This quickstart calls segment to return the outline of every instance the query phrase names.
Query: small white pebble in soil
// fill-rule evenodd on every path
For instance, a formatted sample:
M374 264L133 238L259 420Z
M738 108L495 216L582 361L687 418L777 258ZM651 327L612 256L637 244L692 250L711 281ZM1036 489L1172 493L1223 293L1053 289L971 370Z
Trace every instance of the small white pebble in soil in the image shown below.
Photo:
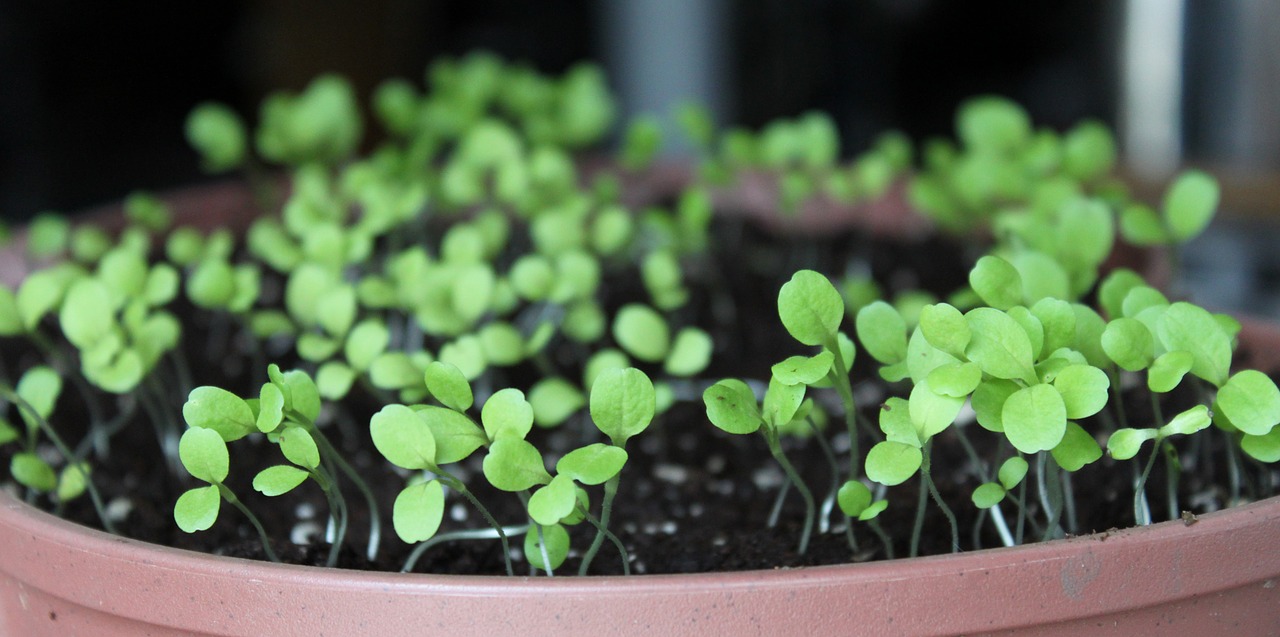
M862 383L854 388L854 397L856 405L873 405L882 402L884 398L884 392L881 386L875 383Z
M303 520L309 520L314 518L316 514L316 509L314 505L308 502L304 502L297 505L295 509L295 514L298 519Z
M732 494L735 489L735 483L731 480L717 480L710 484L710 489L715 493L726 496Z
M642 532L646 535L653 535L657 533L659 529L659 525L654 522L646 522L642 527Z
M662 443L657 437L649 436L646 437L641 437L640 445L641 451L647 454L655 455L661 452Z
M725 468L726 464L726 460L724 456L719 454L714 454L709 456L704 466L707 472L711 474L717 474L722 472Z
M523 559L523 553L521 549L516 547L512 547L508 552L510 558L514 561L518 561Z
M712 542L713 546L721 547L727 544L727 538L722 535L717 535Z
M784 478L782 472L772 465L757 469L753 472L752 477L753 482L758 489L763 490L769 490L779 487L782 483Z
M303 521L294 525L290 534L290 541L296 545L303 546L311 544L313 538L319 535L322 530L319 524L313 521Z
M850 451L850 439L847 432L842 432L835 435L831 440L831 447L835 453L844 453Z
M666 535L674 535L678 528L675 522L669 520L662 523L659 528L662 533Z
M644 574L648 571L646 566L643 562L637 561L632 564L632 572L636 574Z
M628 534L635 534L637 531L637 527L635 523L631 522L626 522L623 526L624 532Z
M700 503L692 503L689 508L689 515L692 517L700 517L705 513L705 507Z
M687 433L680 436L677 443L679 448L684 451L692 451L696 449L698 444L697 437L691 433Z
M461 503L455 503L450 508L450 518L456 522L464 522L467 518L467 508Z
M665 463L657 463L652 470L653 478L675 484L683 484L688 478L688 469L680 465Z
M133 509L133 504L131 500L125 497L116 497L108 503L104 512L107 518L113 522L120 522L127 518Z

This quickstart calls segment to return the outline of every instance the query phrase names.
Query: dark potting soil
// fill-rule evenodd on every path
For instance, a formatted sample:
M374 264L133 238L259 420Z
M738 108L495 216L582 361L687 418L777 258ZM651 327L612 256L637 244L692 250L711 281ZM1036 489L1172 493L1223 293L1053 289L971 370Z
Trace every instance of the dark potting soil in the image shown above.
M770 527L768 519L785 478L759 436L729 436L709 424L702 407L701 388L723 377L767 380L770 366L788 355L810 353L787 335L776 315L778 287L798 268L813 268L835 277L847 272L869 272L889 296L904 289L927 288L942 297L964 283L970 258L945 239L873 242L857 234L784 240L736 220L718 224L710 259L687 265L692 298L673 320L698 324L712 334L717 347L710 370L681 391L683 399L631 442L610 526L627 546L632 573L682 573L781 568L885 559L888 550L865 524L854 523L851 543L838 508L816 529L806 553L797 552L804 518L804 507L794 488L786 497L777 525ZM94 464L93 479L118 516L117 531L136 539L209 553L266 559L257 534L240 513L225 503L217 523L208 531L186 535L173 522L172 507L180 493L200 484L164 465L153 427L140 415L111 440L111 454ZM357 491L347 488L352 520L338 567L399 571L412 549L393 534L388 513L407 476L392 469L370 445L366 425L382 399L366 394L329 410L325 430L374 490L384 516L380 550L375 562L364 558L369 513ZM262 520L284 562L324 565L330 550L323 537L328 508L319 488L309 482L282 497L268 498L253 491L249 481L258 470L283 461L277 448L256 436L233 443L230 487ZM961 551L1001 545L992 523L970 504L970 494L980 483L953 427L934 440L933 478L957 520ZM1081 534L1133 524L1132 468L1106 458L1071 476L1077 504L1070 532ZM234 355L236 334L228 323L189 326L183 354L192 364L194 384L218 384L241 395L255 395L266 374L254 357ZM1211 465L1185 471L1177 486L1179 508L1198 513L1217 508L1226 500L1226 459L1222 436L1201 436L1190 457ZM414 568L417 572L495 574L506 572L499 540L447 541L425 552ZM888 490L890 507L877 518L898 558L908 554L920 491L917 479ZM784 439L784 449L820 502L832 488L832 466L812 437ZM486 488L477 456L455 470L502 523L515 524L526 519L517 497ZM554 430L535 429L530 438L553 464L562 451L601 438L585 418L577 418ZM875 424L883 400L906 390L875 379L868 357L861 352L855 368L855 388L863 417ZM941 554L954 550L949 523L936 503L927 503L918 553ZM482 519L463 499L451 493L441 532L486 527ZM648 297L635 276L608 280L604 302L610 313L624 302ZM1014 453L973 424L962 424L990 468ZM73 441L84 406L68 386L53 418ZM1148 482L1154 519L1171 519L1181 514L1164 503L1165 473L1159 465ZM584 523L571 529L573 551L558 573L575 572L595 529ZM581 377L572 344L554 342L551 357L568 379ZM4 343L8 373L35 365L35 353L20 343ZM504 370L495 385L527 388L538 375L531 364ZM590 569L594 575L623 572L617 550L606 542ZM100 529L100 521L86 496L67 505L66 517ZM833 443L840 468L846 467L849 442L836 416L824 436ZM1144 397L1126 397L1126 408L1134 423L1151 422L1151 406ZM1034 491L1034 464L1024 504L1039 522L1046 518ZM1174 394L1164 399L1163 412L1169 415L1192 403L1191 395ZM178 414L186 393L172 391L160 397ZM812 394L838 414L840 404L823 391ZM877 439L864 430L858 440L863 454ZM284 356L273 359L286 369L297 361ZM524 538L513 537L510 547L519 554ZM1013 526L1017 510L1009 505L1004 512ZM1027 527L1026 540L1038 539L1039 529ZM1103 424L1085 421L1088 431L1102 431ZM527 563L517 559L517 572L527 571ZM230 370L230 382L218 370Z

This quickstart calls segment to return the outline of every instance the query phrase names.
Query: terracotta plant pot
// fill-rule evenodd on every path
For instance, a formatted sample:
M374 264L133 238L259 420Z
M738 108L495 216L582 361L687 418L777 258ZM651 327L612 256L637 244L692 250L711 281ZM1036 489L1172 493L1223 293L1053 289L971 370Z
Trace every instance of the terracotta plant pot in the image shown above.
M439 631L447 635L545 634L582 635L671 634L727 635L978 634L1026 631L1040 635L1273 634L1280 621L1280 497L1203 516L1191 523L1174 522L1024 546L953 555L836 566L720 574L573 578L490 577L376 573L274 564L214 556L146 544L87 529L26 506L6 494L0 496L0 633L13 636L84 635L408 635Z
M0 491L0 635L406 635L442 631L447 635L544 634L597 635L650 634L940 635L1027 632L1043 635L1164 634L1273 635L1280 624L1280 497L1194 518L1025 546L952 555L835 566L694 575L535 578L393 574L283 565L214 556L147 544L85 528L34 509ZM1241 334L1247 364L1272 370L1280 365L1280 329L1249 322ZM170 198L180 212L193 205L205 219L224 209L244 209L244 193L216 187L186 203Z

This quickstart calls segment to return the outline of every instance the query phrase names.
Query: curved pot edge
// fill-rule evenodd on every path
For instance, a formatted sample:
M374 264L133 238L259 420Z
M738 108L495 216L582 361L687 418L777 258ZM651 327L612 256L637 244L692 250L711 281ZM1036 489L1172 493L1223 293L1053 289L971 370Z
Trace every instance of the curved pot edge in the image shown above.
M1280 577L1280 554L1271 549L1280 533L1280 496L1202 516L1192 524L1176 521L1062 540L953 555L833 566L710 574L572 578L541 578L378 573L275 564L214 556L139 542L83 527L32 508L6 494L0 496L0 542L12 555L0 568L9 577L83 607L119 613L139 590L168 595L165 602L122 611L137 621L187 630L208 629L189 620L213 599L239 611L239 622L225 625L232 635L269 624L271 607L255 609L251 600L271 599L284 607L354 608L367 616L418 614L484 624L485 630L514 620L532 621L516 602L529 601L546 611L562 611L569 622L668 622L684 626L690 611L676 603L693 604L722 625L749 624L770 607L783 604L800 624L818 617L817 630L846 615L869 627L886 618L885 630L968 630L1013 627L1019 620L995 599L1038 605L1040 621L1066 621L1127 611L1264 582L1269 591ZM988 608L982 618L966 626L931 603L941 599ZM645 610L634 600L644 594L658 596L658 608ZM140 573L126 572L129 562L142 565ZM69 578L87 577L88 581L68 587ZM1138 599L1121 598L1120 592L1141 594Z

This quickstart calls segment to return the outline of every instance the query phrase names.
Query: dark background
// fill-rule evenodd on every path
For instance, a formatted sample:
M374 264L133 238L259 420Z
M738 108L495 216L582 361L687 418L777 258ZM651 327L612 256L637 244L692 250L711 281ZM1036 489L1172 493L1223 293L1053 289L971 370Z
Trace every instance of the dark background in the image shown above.
M379 80L395 76L421 81L430 60L483 48L554 73L582 60L603 61L613 82L623 87L637 66L618 54L620 38L611 17L637 7L698 5L715 17L706 28L718 76L714 87L704 87L724 124L758 126L770 119L822 108L836 118L848 153L864 148L874 134L892 127L916 139L951 133L954 109L963 98L982 93L1000 93L1024 103L1038 125L1062 129L1085 117L1119 126L1124 0L636 0L331 0L183 1L2 0L0 4L0 218L14 224L44 210L71 211L117 199L135 189L162 190L205 179L181 135L184 117L193 104L210 99L226 102L253 121L259 101L272 89L298 89L319 72L346 73L366 97ZM1191 278L1208 273L1207 288L1237 290L1221 303L1242 305L1245 294L1280 280L1271 221L1280 205L1273 171L1280 163L1280 118L1267 109L1280 104L1280 17L1269 3L1242 0L1166 0L1185 12L1179 68L1182 72L1181 164L1205 165L1223 178L1225 221L1216 235L1187 251ZM631 29L640 42L668 33L673 25L657 23ZM625 112L644 107L623 91ZM1242 267L1256 271L1241 284ZM1280 300L1261 307L1280 310Z

